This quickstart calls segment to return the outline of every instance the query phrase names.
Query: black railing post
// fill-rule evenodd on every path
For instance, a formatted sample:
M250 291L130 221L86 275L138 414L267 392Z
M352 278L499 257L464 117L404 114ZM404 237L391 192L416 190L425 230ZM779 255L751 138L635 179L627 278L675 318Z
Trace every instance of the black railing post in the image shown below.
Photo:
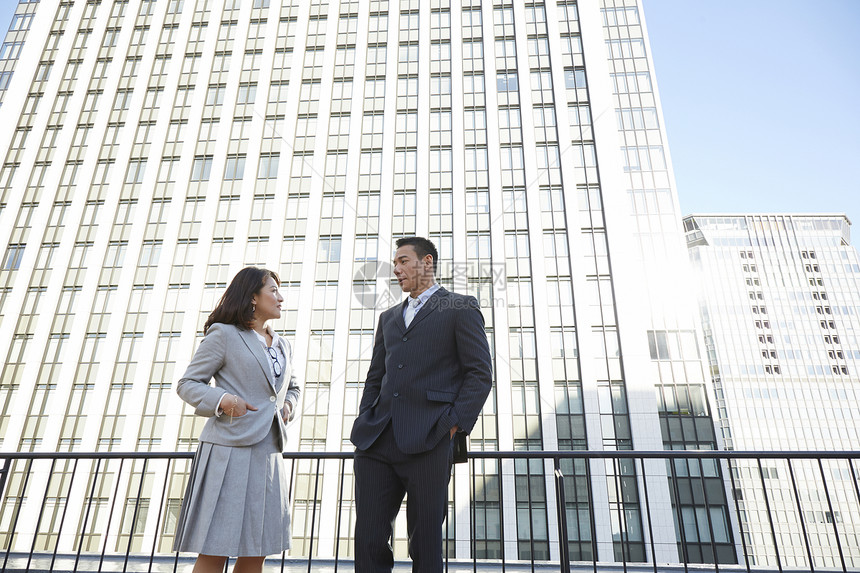
M64 526L69 504L68 502L74 483L77 473L78 459L75 459L73 464L72 475L69 484L66 497L66 501L57 534L57 542L55 543L54 550L52 554L51 564L49 570L53 571ZM2 494L2 489L0 489L0 494Z
M5 492L5 488L8 476L11 470L12 462L13 462L12 458L6 458L4 462L2 470L0 470L0 508L2 508L2 500L6 499ZM11 531L4 559L2 570L5 573L7 563L12 546Z
M80 561L84 540L86 533L86 529L89 519L90 509L91 509L101 464L102 458L96 460L96 466L94 474L92 478L92 485L89 497L87 501L87 507L81 527L80 532L80 537L74 565L73 572L77 573L77 568Z
M622 572L627 573L627 548L629 544L629 535L626 536L627 541L625 543L625 532L627 532L626 517L626 513L624 509L624 496L622 476L622 464L618 458L613 458L612 463L613 463L614 479L618 506L619 534L621 547L622 565Z
M556 492L556 496L559 537L560 573L570 573L571 569L570 556L570 551L568 539L568 526L567 522L564 475L561 470L559 456L553 457Z
M502 565L501 573L506 573L506 561L505 538L505 523L503 507L504 503L504 489L503 464L501 458L496 458L498 473L499 495L499 505L500 541L500 549Z
M313 506L311 518L310 539L308 553L308 573L311 573L312 567L314 533L316 522L317 499L320 473L320 464L321 460L319 457L316 464L315 481L313 500Z
M296 462L296 458L291 458L290 473L290 479L288 487L288 499L293 499L294 480L297 472L296 468L297 464ZM285 572L284 571L285 565L285 560L286 550L283 550L281 558L281 573ZM292 529L292 522L291 527Z
M747 547L743 529L743 524L741 518L741 513L738 499L737 498L737 490L734 475L734 469L739 467L736 461L733 467L732 460L727 460L728 473L729 473L732 490L732 496L734 500L738 526L738 532L740 536L743 549L743 554L747 573L751 572L749 556L749 552Z
M770 507L769 498L767 491L767 487L764 478L763 467L762 469L761 458L757 458L757 462L761 484L763 489L766 511L767 511L768 521L771 529L772 539L774 546L775 554L779 571L783 572L782 561L779 550L779 545L777 539L773 518Z
M656 555L654 538L653 533L652 521L650 513L650 506L647 482L647 477L645 469L645 459L640 457L642 480L645 502L645 511L648 523L648 528L654 573L658 572L656 560Z
M858 484L857 477L852 460L850 457L846 459L851 475L851 479L857 499L858 505L860 505L860 484ZM855 558L852 558L852 565L856 564L859 561Z
M133 543L134 534L138 512L146 474L148 459L144 457L139 487L131 522L129 534L129 539L127 544L125 557L123 565L122 573L126 573L132 543ZM133 468L130 476L134 475ZM120 532L122 528L122 523L120 523Z
M535 573L535 554L534 531L533 505L532 496L531 471L531 458L525 459L526 471L526 478L528 498L529 516L529 521L528 525L529 529L530 557L531 572ZM515 470L515 493L516 491L516 468ZM541 466L541 474L543 477L543 466Z
M177 573L178 569L179 555L179 551L177 550L173 552L174 554L173 573ZM183 467L183 473L188 470L188 464L186 463ZM175 546L176 534L176 530L174 530L173 540ZM186 480L192 478L191 472L189 472ZM175 464L174 467L175 467L179 464ZM193 460L192 462L192 468L193 466ZM177 524L177 530L179 525ZM186 483L187 486L187 480Z
M472 556L472 561L473 573L477 573L477 508L475 502L477 498L476 477L476 473L475 466L477 462L473 457L469 459L470 470L469 474L470 480L470 528L471 530L470 549ZM448 560L446 551L445 571L448 572ZM485 467L485 462L481 459L482 471ZM446 541L448 536L447 523L446 521ZM486 524L486 502L485 500L485 522ZM485 537L487 531L485 526ZM486 500L486 495L485 493L484 498ZM455 496L456 494L456 486L455 488Z
M339 562L340 536L340 531L342 522L343 502L343 492L345 477L345 472L346 460L341 460L340 466L339 487L339 497L335 528L335 544L334 567L334 573L337 573ZM284 572L284 567L283 552L282 553L281 571Z
M108 517L108 520L104 534L104 541L100 558L98 570L102 570L108 542L110 527L112 522L114 510L116 506L125 459L121 457L119 469L116 476L116 484ZM106 463L106 468L109 466Z
M843 572L847 572L847 569L845 560L839 537L839 532L837 524L836 515L833 508L825 474L821 458L818 458L818 465L821 473L826 499L832 520L835 539L841 562Z
M714 568L716 573L719 572L717 549L716 542L714 538L714 532L707 493L707 487L704 474L704 464L702 458L699 458L698 462L700 475L699 474L702 489L704 505L708 523L711 546L714 562Z
M0 499L5 499L5 488L12 463L12 458L6 458L3 465L2 469L0 469Z
M56 466L56 457L52 462L50 468L48 478L46 482L45 490L42 497L43 502L40 504L40 508L35 527L33 540L31 544L26 567L26 570L29 571L33 556L35 552L35 548L38 540L39 528L44 514L45 506L45 501L47 497L53 477L54 469Z
M151 573L153 562L155 556L157 544L159 537L159 527L161 523L162 514L164 513L165 501L168 491L168 485L169 481L171 460L168 458L165 470L165 477L162 490L162 495L159 504L159 509L156 521L156 530L153 539L152 550L150 556L150 560L147 572Z
M851 457L846 459L851 475L851 479L857 498L858 505L860 505L860 483L859 485L857 477Z
M684 569L685 573L689 572L689 562L687 550L687 543L683 515L681 508L680 489L678 483L678 475L676 463L677 459L669 459L668 464L671 468L672 480L675 502L676 513L678 521L678 528L681 540L681 545ZM689 474L689 466L685 458L680 458L687 469L687 474Z
M587 490L589 512L590 532L592 548L592 561L593 573L598 573L598 544L596 530L596 526L595 507L592 484L592 464L593 460L585 459L584 461L586 469ZM605 462L603 462L603 469L605 475Z
M17 509L14 510L14 518L10 529L10 533L8 539L8 545L2 568L2 573L5 573L9 557L13 544L18 520L25 497L26 490L29 482L30 473L32 468L32 458L26 463L27 471L21 490L21 494L17 502Z
M798 515L804 539L805 546L809 563L810 571L814 573L815 570L813 557L811 552L808 534L806 528L801 499L799 495L793 470L791 459L786 459L787 463L793 491L798 510Z

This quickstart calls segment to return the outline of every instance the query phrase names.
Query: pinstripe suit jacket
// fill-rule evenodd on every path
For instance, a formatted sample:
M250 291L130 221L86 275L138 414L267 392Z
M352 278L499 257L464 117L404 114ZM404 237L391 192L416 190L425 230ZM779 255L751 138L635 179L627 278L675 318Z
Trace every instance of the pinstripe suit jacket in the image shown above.
M195 414L209 418L198 440L226 446L247 446L256 444L264 438L272 427L273 417L280 430L279 440L282 450L286 442L286 428L280 413L286 400L292 405L291 418L295 416L297 403L301 391L292 368L292 349L284 338L279 338L287 363L284 367L281 386L276 389L269 364L271 360L253 331L241 329L231 324L213 323L208 330L176 388L178 394L186 402L195 407ZM225 391L239 396L258 409L236 418L227 415L215 416L218 404ZM214 376L215 387L208 385Z
M397 445L404 453L413 454L431 450L455 424L467 434L471 431L492 386L491 359L482 316L477 300L473 297L456 294L440 288L428 299L407 328L402 317L405 301L383 312L377 327L372 357L357 418L352 426L351 442L362 451L371 446L391 420Z

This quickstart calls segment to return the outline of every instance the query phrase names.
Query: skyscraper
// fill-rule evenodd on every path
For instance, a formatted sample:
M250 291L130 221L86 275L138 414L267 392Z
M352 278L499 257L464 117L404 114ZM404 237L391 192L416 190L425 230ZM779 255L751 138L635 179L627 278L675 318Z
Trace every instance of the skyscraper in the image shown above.
M850 223L844 215L704 214L684 217L688 248L697 278L710 370L716 393L719 426L726 448L740 450L852 450L860 441L860 315L860 257L850 242ZM811 539L813 567L837 567L841 565L833 524L838 523L848 566L860 562L857 518L860 513L849 466L842 460L826 460L821 468L814 462L794 462L792 468L783 460L768 460L763 464L735 462L736 497L741 505L741 529L757 564L775 565L777 553L785 566L810 566L803 538ZM763 487L766 479L772 502L781 504L775 539L770 533ZM833 490L827 500L822 483L825 477Z
M495 360L495 387L472 437L473 450L688 449L718 447L708 403L708 383L697 343L698 315L682 280L686 254L641 8L635 0L430 0L307 1L293 0L46 0L19 5L27 41L4 52L16 62L3 102L0 179L0 348L7 349L0 381L0 432L3 450L192 450L201 424L171 391L198 341L205 318L232 275L245 264L265 265L280 273L286 311L275 327L292 339L304 389L300 420L292 429L292 447L303 450L344 450L369 361L377 314L400 297L388 269L394 238L414 234L429 236L440 248L440 283L480 299ZM611 561L655 559L734 562L736 552L719 465L671 466L652 460L565 464L571 558ZM452 557L547 559L558 547L553 481L542 462L477 463L475 500L462 489L449 522ZM310 463L296 466L294 551L347 555L352 551L351 483L328 471L316 485ZM89 487L102 493L94 511L105 513L110 490L126 492L135 545L156 534L167 549L187 467L178 462L169 477L152 469L147 492L168 481L167 505L130 513L139 491L110 472L92 483L64 483L46 511L60 512L60 499L81 500ZM647 485L655 528L644 527L641 493ZM0 524L28 501L9 496ZM77 531L88 548L100 546L100 531ZM341 485L347 510L336 512Z

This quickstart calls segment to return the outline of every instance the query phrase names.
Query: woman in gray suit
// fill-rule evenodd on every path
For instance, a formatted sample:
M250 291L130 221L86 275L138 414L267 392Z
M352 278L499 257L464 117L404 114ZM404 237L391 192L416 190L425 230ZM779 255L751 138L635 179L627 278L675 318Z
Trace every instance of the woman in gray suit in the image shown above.
M290 548L290 524L288 490L282 455L286 439L286 423L294 417L300 392L292 367L292 350L286 340L278 336L266 323L281 316L280 280L273 271L247 266L236 275L204 326L204 337L176 388L180 397L195 408L195 414L208 418L199 438L199 445L178 521L174 550L199 554L194 567L194 573L223 571L227 556L237 556L234 572L262 571L265 556Z

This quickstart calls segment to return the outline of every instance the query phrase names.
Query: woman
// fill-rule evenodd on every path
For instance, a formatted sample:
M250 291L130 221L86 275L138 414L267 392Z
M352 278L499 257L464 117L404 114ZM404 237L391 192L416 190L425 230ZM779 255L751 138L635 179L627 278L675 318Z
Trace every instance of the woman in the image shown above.
M174 550L199 553L194 569L195 573L223 571L227 556L238 556L234 572L262 571L265 556L290 548L290 525L287 481L284 471L282 453L286 440L286 423L294 417L300 392L291 366L292 354L290 345L267 325L268 320L280 318L283 298L279 292L279 278L273 271L247 266L236 275L204 326L204 337L176 389L180 397L195 408L195 414L209 418L199 436L199 445L178 521ZM214 376L215 387L208 385Z

